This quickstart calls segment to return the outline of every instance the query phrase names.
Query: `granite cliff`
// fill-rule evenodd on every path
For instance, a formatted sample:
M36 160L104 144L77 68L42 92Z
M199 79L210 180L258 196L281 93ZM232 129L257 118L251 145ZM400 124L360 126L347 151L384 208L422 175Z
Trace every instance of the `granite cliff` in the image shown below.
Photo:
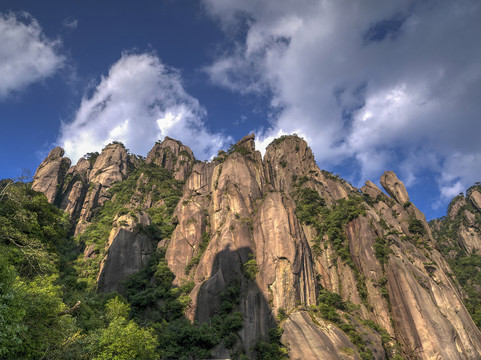
M162 253L173 276L173 287L183 289L189 283L185 314L192 322L211 323L218 314L225 313L226 294L234 294L236 304L229 316L239 313L239 326L211 350L214 357L261 357L263 349L259 344L272 342L272 329L282 329L276 339L293 359L481 359L481 334L463 302L467 296L452 270L456 250L461 248L464 254L472 254L481 249L481 194L477 188L453 200L447 218L430 224L411 201L404 185L393 172L386 171L379 181L386 193L369 180L360 190L339 177L318 168L308 143L296 136L284 136L271 142L263 158L255 148L253 135L248 135L209 162L200 162L186 145L169 138L155 145L146 158L130 155L121 143L110 144L99 154L90 154L71 167L61 148L55 148L41 164L34 177L33 189L45 193L49 201L70 214L76 238L84 253L77 261L84 264L86 282L104 292L115 291L125 294L125 279L142 271L157 253ZM440 233L448 227L456 230Z

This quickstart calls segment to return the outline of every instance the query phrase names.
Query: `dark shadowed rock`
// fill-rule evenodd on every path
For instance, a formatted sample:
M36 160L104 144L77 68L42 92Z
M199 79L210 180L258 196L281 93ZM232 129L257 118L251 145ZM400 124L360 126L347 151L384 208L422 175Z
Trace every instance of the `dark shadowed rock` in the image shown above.
M120 228L121 229L114 229L110 236L111 240L109 244L107 255L102 263L98 280L98 286L100 291L104 292L117 291L123 294L123 288L122 281L126 279L129 275L135 274L147 265L150 257L156 251L151 240L146 236Z

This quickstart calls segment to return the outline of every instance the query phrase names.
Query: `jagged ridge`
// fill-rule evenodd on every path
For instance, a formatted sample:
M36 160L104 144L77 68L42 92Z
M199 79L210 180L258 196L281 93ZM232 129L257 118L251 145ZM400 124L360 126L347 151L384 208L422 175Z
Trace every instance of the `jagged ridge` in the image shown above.
M237 352L254 357L256 340L266 338L268 332L281 318L284 331L282 342L288 347L290 358L369 358L462 359L481 358L481 335L463 304L461 295L452 279L450 266L438 251L425 217L411 202L404 186L394 173L386 172L380 179L389 197L369 181L360 191L334 175L319 169L306 142L295 136L284 136L270 144L263 159L254 146L254 136L249 134L211 162L196 162L191 150L179 142L168 138L154 146L146 162L172 171L176 180L185 181L182 196L173 214L176 226L170 238L153 240L166 251L166 260L175 277L174 284L194 281L187 316L205 323L221 310L221 295L234 282L240 283L239 308L243 316L243 325L236 343L215 348L214 356L221 357ZM70 162L59 148L53 150L38 169L32 187L45 193L49 200L69 212L76 223L76 236L85 231L97 210L110 200L109 190L115 183L124 181L144 160L129 154L121 144L110 144L96 158L84 159L69 169ZM105 249L96 250L103 263L99 272L99 287L104 290L121 290L120 280L142 268L152 252L152 239L140 233L133 223L150 224L148 209L162 206L148 200L150 191L141 203L132 198L131 215L117 214ZM147 181L141 174L135 187L142 196L142 181ZM254 267L254 276L246 270L247 263Z

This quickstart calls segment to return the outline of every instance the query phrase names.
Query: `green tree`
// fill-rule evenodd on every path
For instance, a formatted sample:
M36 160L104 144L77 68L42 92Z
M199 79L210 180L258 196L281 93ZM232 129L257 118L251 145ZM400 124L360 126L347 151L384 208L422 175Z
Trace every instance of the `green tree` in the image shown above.
M132 320L127 319L128 313L130 308L128 304L123 303L119 298L114 298L109 301L106 306L106 317L109 322L108 328L100 330L97 341L95 359L115 359L119 360L138 359L157 359L155 351L158 345L158 342L151 328L142 328Z

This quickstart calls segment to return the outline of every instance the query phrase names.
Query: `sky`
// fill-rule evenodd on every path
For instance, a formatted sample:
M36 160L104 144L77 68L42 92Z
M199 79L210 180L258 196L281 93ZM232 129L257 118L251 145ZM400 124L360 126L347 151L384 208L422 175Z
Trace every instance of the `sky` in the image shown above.
M444 215L450 199L481 179L481 3L477 0L357 1L347 0L151 0L135 1L49 0L1 0L0 8L0 178L16 178L26 168L33 173L43 159L54 146L62 146L74 165L85 153L98 151L114 140L123 142L132 153L145 156L157 140L170 136L191 147L197 159L206 160L249 133L256 133L256 147L262 151L277 136L296 133L309 143L320 168L338 174L360 188L368 179L376 183L385 170L393 170L405 184L412 200L430 219Z

